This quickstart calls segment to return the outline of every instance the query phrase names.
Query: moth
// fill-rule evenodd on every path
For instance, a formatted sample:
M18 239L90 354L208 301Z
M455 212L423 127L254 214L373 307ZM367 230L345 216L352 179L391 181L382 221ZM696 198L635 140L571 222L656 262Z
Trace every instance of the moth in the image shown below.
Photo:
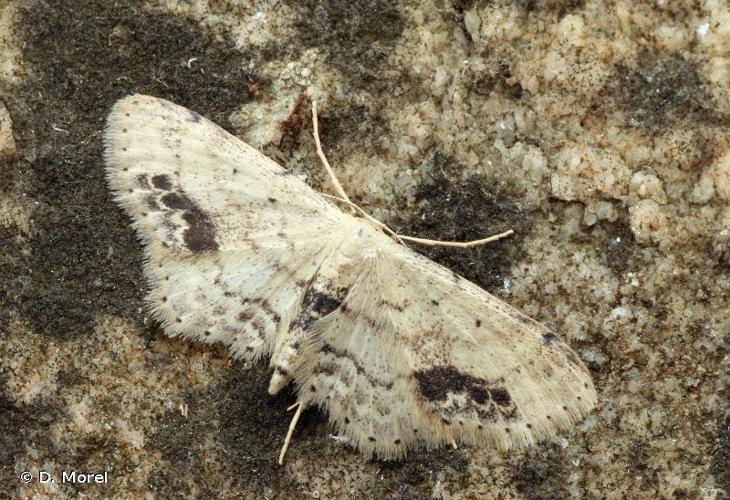
M506 449L524 447L564 430L583 418L598 401L591 377L582 361L556 334L460 276L408 248L401 239L346 198L323 195L255 149L193 111L156 97L133 95L119 100L110 112L103 137L107 181L116 201L125 209L145 247L145 272L150 288L146 303L169 336L228 345L233 358L255 361L269 355L272 374L268 390L272 396L291 383L297 392L297 411L282 449L281 462L300 412L312 404L324 409L337 432L370 458L401 459L412 449L462 444Z

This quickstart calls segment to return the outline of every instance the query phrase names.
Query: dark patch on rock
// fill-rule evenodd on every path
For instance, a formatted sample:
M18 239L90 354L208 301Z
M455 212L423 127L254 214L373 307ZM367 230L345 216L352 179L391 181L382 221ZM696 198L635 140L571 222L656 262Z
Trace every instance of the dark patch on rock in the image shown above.
M213 490L220 487L213 478L230 478L229 491L247 492L271 489L278 492L288 492L290 486L282 468L276 462L281 443L281 436L285 435L290 417L286 410L294 396L289 389L283 389L278 397L271 397L267 395L268 369L261 363L245 371L240 362L234 362L221 384L189 392L186 398L191 410L187 418L174 411L162 419L155 434L148 439L149 446L159 451L163 458L157 470L152 474L150 487L159 493L167 491L166 497L194 496L191 487L218 496ZM315 408L304 412L297 426L294 442L289 451L289 458L300 453L300 446L306 448L322 446L326 441L325 426L320 425L324 418ZM212 437L219 441L219 454L214 461L207 455L205 442ZM178 474L180 470L196 471L195 481L189 481L190 474ZM315 439L320 442L312 444Z
M339 155L347 153L340 148L341 143L357 143L361 141L361 137L380 137L388 133L388 127L381 115L375 114L365 106L349 103L341 108L329 107L319 110L319 132L323 148L331 164L340 164ZM320 165L315 162L304 167L304 171L310 176L308 184L316 189L328 181L326 172ZM284 171L281 175L289 175L292 173Z
M574 11L579 10L585 5L585 0L520 0L516 3L529 13L534 12L538 12L542 13L549 12L553 14L556 21L557 22L566 15Z
M191 123L196 123L200 122L201 118L201 116L196 112L191 110L187 110L189 111L188 121L193 122Z
M600 248L599 252L599 256L605 261L606 265L619 275L628 269L632 267L635 248L635 240L628 221L619 221L615 222L601 221L597 230L591 232L591 240L594 246ZM606 243L601 244L599 240L604 240ZM601 234L597 235L598 230Z
M377 498L406 498L410 499L431 497L438 475L445 475L453 478L457 484L460 478L467 480L470 460L463 450L454 450L450 448L440 448L433 450L421 450L403 461L377 461L381 480L372 483L370 495ZM394 497L393 492L400 492L399 497Z
M9 401L5 398L4 393L0 390L0 421L2 424L0 427L0 478L1 484L9 486L14 484L18 481L18 477L15 471L15 464L16 458L23 450L27 432L31 431L32 427L26 419L21 410L16 407ZM4 387L4 380L0 379L3 383L2 387Z
M172 187L172 183L168 175L163 174L159 174L152 177L152 184L157 188L162 190L169 191Z
M713 236L712 240L707 243L706 248L707 255L711 258L712 266L718 274L726 275L730 274L730 235L726 232L721 232Z
M636 437L627 442L626 460L627 464L626 469L626 473L635 479L635 484L644 491L657 484L660 473L652 464L654 460L654 456L651 452L651 443L644 437ZM686 498L689 496L681 495L675 495L676 498Z
M299 142L299 137L308 117L304 104L308 101L307 95L303 93L298 97L292 110L286 119L279 124L279 129L283 133L279 144L279 149L293 149Z
M525 239L519 235L527 234L533 217L512 204L506 191L488 191L485 180L475 175L464 182L452 181L459 178L458 170L448 157L437 151L429 160L429 175L419 187L416 195L420 208L409 220L401 220L396 229L398 233L433 239L463 241L478 239L510 229L514 230L516 235L482 246L469 249L415 246L413 248L429 258L487 289L500 288L513 263L520 260L523 254L522 245Z
M285 0L285 4L296 13L293 25L299 36L294 39L286 40L286 50L302 51L314 47L318 48L327 58L328 63L334 66L356 86L366 88L370 92L376 91L373 86L378 87L384 84L378 74L378 69L386 60L405 27L405 22L395 3L384 0Z
M565 453L556 445L537 448L526 453L525 457L512 473L512 482L519 493L530 499L542 499L569 498L571 495L568 489L570 482L567 478L570 471Z
M712 124L726 123L730 118L718 112L711 93L703 79L696 63L687 60L680 54L659 54L646 50L640 54L635 67L617 66L613 82L609 84L600 98L602 103L598 106L609 112L615 107L628 113L629 126L641 127L651 134L661 133L669 126L682 122L690 126L697 123Z
M475 93L480 95L487 96L491 94L500 94L514 100L518 100L522 98L525 92L520 83L510 83L514 81L512 65L515 63L507 57L496 55L485 60L488 70L484 72L481 76L468 83L469 89ZM514 131L505 130L501 140L509 147L515 143L518 138ZM471 37L464 26L465 37Z
M518 8L524 10L528 15L531 13L553 13L556 23L566 15L585 6L585 0L518 0L513 4ZM451 3L458 13L462 14L468 10L475 9L480 10L493 3L489 0L454 0Z
M218 123L226 124L231 109L235 109L248 98L243 90L257 77L246 73L248 62L261 54L247 54L203 31L198 22L145 7L140 1L116 2L113 9L105 0L21 2L14 34L29 76L3 98L11 116L19 151L15 161L0 160L3 176L23 175L25 195L40 202L33 205L33 232L22 246L33 251L16 252L12 264L0 270L0 282L13 286L3 309L19 311L36 332L57 338L68 338L92 332L97 315L115 315L130 319L141 327L145 313L140 307L146 286L142 270L142 251L127 218L111 198L104 179L101 136L107 114L115 100L135 92L156 95L204 112ZM192 71L182 63L193 54L202 55L197 63L205 72ZM69 131L60 134L48 124L53 123Z
M276 398L269 396L267 390L270 377L266 366L259 366L247 373L232 366L231 374L213 401L220 416L221 429L226 431L221 437L225 451L238 471L245 470L253 472L260 482L265 483L278 482L282 477L282 470L276 462L281 445L282 437L286 432L292 415L285 410L296 397L288 387L283 389ZM293 459L308 449L320 449L326 445L327 437L327 427L323 424L326 420L323 414L312 406L303 413L295 431L294 441L288 452L288 458ZM241 482L249 482L249 477L239 474ZM249 485L244 484L247 491L252 491ZM266 421L266 425L261 425L262 421Z
M711 460L710 471L714 475L717 486L727 492L730 492L730 415L726 415L724 421L720 424L716 438L716 450Z
M0 482L0 498L18 498L19 494L12 494L21 484L16 470L18 456L25 456L29 449L34 450L41 456L55 456L56 464L63 470L83 470L85 444L82 439L75 441L75 451L59 449L57 441L48 430L52 424L65 415L52 394L47 395L40 402L29 404L14 403L7 398L4 391L0 390ZM71 495L71 487L62 486L59 492ZM6 382L0 375L0 387L7 387ZM102 449L103 442L97 448ZM106 450L111 454L113 450Z

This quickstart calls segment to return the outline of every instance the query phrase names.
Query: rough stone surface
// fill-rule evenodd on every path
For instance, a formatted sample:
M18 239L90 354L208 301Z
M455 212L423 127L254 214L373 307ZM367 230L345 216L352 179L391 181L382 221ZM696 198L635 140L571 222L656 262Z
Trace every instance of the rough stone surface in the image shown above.
M15 141L13 136L12 121L7 109L4 104L0 101L0 157L6 157L14 155L16 151Z
M11 121L15 152L0 157L0 496L208 497L531 498L721 498L730 491L730 419L728 408L730 313L730 8L726 2L463 1L191 1L11 0L0 3L0 97ZM323 415L312 409L304 414L283 468L275 463L290 416L291 391L269 397L267 367L230 362L224 350L168 339L145 314L141 251L126 217L111 200L103 181L100 134L112 102L134 91L153 94L188 106L258 147L319 189L329 189L310 137L309 101L318 100L325 149L347 192L370 213L403 232L431 238L466 239L514 228L517 234L490 247L468 250L431 249L428 254L561 333L591 367L601 400L598 409L573 431L527 451L504 454L478 449L439 450L417 454L400 463L368 461L332 437ZM37 484L38 470L56 473L109 471L105 485ZM35 476L29 485L19 479L25 469Z

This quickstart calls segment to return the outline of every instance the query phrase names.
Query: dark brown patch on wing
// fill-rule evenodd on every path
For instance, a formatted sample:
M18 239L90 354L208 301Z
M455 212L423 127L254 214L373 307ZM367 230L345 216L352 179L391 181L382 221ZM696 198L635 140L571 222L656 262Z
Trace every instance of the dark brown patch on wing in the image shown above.
M544 344L546 345L550 345L555 341L557 340L557 336L553 333L551 332L547 332L542 335Z
M461 372L450 366L441 366L426 370L415 371L414 375L419 384L419 389L422 395L431 401L445 401L447 397L448 393L455 393L468 392L472 398L481 403L485 402L487 381Z
M186 210L191 208L195 205L190 199L183 195L179 193L175 192L171 192L162 196L161 201L169 208L175 210Z
M154 194L150 194L146 196L145 197L145 201L148 207L152 210L156 211L160 209L160 207Z
M501 406L507 406L511 404L511 397L508 391L503 387L496 387L492 389L491 388L490 392L492 400L497 404Z
M238 316L237 319L241 322L247 323L249 321L254 317L253 313L247 310L245 311L241 311Z
M147 175L143 174L139 174L136 179L138 184L141 188L148 189L150 189L150 186L149 181Z
M439 366L426 370L415 371L414 376L418 384L420 393L430 402L440 409L446 417L473 413L478 418L489 421L497 421L498 415L504 420L510 420L516 417L516 408L507 389L501 384L491 383L484 379L462 372L451 366ZM450 393L455 396L460 394L468 396L466 402L456 399L449 400Z
M172 188L172 184L168 176L163 174L159 174L152 177L152 183L156 188L168 191Z
M189 224L189 228L184 232L184 240L187 246L192 252L197 253L207 251L214 251L219 248L215 240L215 227L212 221L205 212L197 209L186 211L183 215L183 219Z
M267 300L263 299L261 302L261 306L265 313L269 315L272 321L277 324L280 322L281 318L279 314L272 308L270 304Z
M346 296L349 289L344 287L336 288L318 283L313 283L305 294L302 305L302 311L296 321L296 322L303 330L307 330L313 322L329 314L338 308Z
M183 237L185 244L190 251L194 253L198 253L208 251L214 251L218 249L218 245L215 239L216 235L215 226L210 217L202 210L189 198L184 193L178 192L169 192L160 199L164 205L173 210L185 210L181 217L188 223L188 227L184 232Z
M189 206L187 203L188 199L175 192L164 194L161 198L162 203L167 207L173 210L186 210Z

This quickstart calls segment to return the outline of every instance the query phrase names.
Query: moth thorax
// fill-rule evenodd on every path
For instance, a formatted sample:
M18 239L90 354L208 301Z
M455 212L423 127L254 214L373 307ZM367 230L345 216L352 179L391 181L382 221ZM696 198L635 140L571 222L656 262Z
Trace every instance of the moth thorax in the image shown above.
M376 239L379 233L379 229L374 226L369 222L365 220L360 219L349 229L350 237L345 240L341 248L342 253L347 257L352 258L357 256L361 256L364 248L373 248L376 244Z

